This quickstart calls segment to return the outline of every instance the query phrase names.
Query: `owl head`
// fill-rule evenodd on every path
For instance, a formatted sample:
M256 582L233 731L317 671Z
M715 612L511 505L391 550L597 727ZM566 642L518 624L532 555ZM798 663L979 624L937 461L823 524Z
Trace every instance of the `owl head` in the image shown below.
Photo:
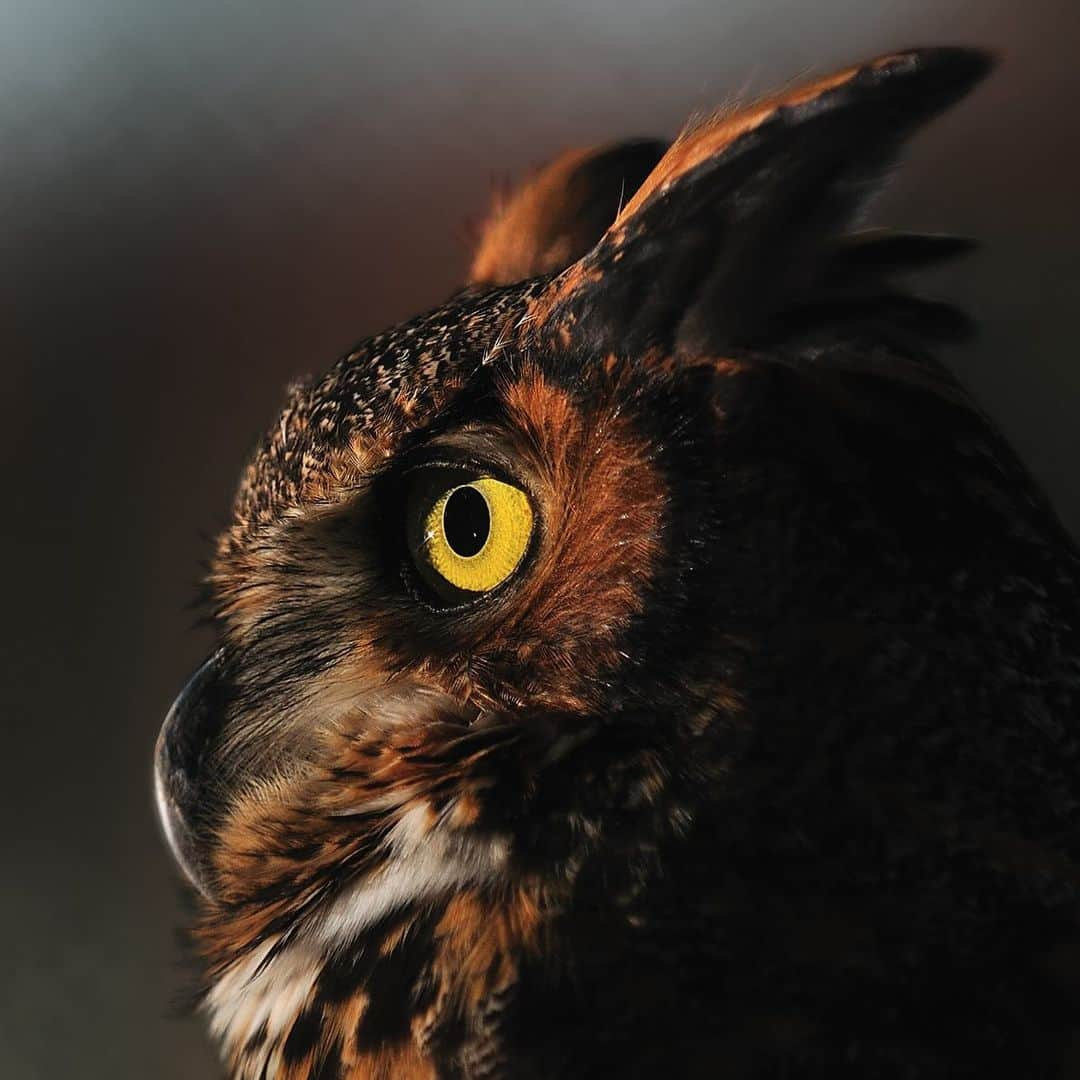
M563 155L499 204L484 229L466 286L441 307L361 343L322 377L297 386L247 467L210 575L218 647L179 696L158 738L157 802L172 854L201 898L197 942L205 963L207 1012L236 1074L312 1075L318 1062L401 1075L446 1046L460 1054L484 1023L484 1007L521 981L522 964L557 965L586 892L591 913L632 910L703 816L751 795L739 763L765 740L781 761L796 761L824 715L848 715L874 693L857 628L905 619L959 564L961 547L985 535L994 507L972 495L958 431L978 436L985 422L927 348L966 331L958 312L903 292L896 275L962 251L958 240L857 229L858 216L913 131L965 93L990 65L980 52L938 48L889 55L690 125L671 145L647 139Z

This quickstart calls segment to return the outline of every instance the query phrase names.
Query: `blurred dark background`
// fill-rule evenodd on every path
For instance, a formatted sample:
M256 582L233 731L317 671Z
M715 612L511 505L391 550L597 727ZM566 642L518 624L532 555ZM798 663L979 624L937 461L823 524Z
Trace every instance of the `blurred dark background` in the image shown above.
M565 145L675 130L692 110L900 45L946 42L986 44L1004 52L1005 66L978 94L915 143L908 164L874 208L878 222L977 235L984 253L934 277L932 289L967 305L985 326L981 343L950 355L950 362L1017 445L1074 532L1080 531L1080 495L1071 478L1080 450L1080 372L1075 341L1080 303L1080 151L1078 141L1080 15L1075 0L580 0L546 4L402 2L384 6L256 0L1 0L0 8L0 321L2 384L4 627L0 636L4 869L0 897L5 963L0 989L0 1075L10 1078L214 1076L214 1059L199 1020L173 1018L172 1005L185 984L175 940L181 896L156 832L150 797L150 751L164 709L209 646L190 606L213 533L223 523L238 468L294 375L324 368L353 341L441 300L459 281L468 257L466 221L481 216L493 182L521 172Z

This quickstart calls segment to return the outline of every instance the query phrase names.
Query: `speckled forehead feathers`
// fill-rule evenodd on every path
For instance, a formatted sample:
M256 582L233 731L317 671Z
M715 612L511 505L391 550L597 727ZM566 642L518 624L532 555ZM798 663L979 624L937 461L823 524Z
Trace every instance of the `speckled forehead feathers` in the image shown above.
M530 299L542 289L540 281L490 291L473 288L463 290L443 306L368 339L342 357L324 377L299 384L245 472L234 509L241 530L273 519L288 507L298 505L307 478L324 466L327 456L362 438L374 445L417 424L437 408L442 394L464 382L498 342L499 334L518 321Z

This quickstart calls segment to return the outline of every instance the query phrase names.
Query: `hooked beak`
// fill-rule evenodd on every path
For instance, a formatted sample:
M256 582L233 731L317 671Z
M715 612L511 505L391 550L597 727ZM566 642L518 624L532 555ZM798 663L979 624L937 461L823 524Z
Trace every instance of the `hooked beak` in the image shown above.
M222 721L221 673L223 664L223 650L219 649L197 670L184 687L168 712L158 736L155 749L154 774L155 799L159 821L172 856L190 883L205 897L210 898L208 883L210 875L199 827L206 810L203 798L204 781L201 768L208 748Z

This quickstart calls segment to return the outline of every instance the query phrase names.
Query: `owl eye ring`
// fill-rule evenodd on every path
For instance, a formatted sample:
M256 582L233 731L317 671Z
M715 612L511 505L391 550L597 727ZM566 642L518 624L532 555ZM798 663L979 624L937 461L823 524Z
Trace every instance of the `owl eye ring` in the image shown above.
M408 536L411 555L423 579L445 599L470 599L489 592L507 580L520 565L529 547L534 527L534 513L528 496L520 487L488 475L463 480L460 474L451 481L443 471L440 480L419 485L410 497Z

